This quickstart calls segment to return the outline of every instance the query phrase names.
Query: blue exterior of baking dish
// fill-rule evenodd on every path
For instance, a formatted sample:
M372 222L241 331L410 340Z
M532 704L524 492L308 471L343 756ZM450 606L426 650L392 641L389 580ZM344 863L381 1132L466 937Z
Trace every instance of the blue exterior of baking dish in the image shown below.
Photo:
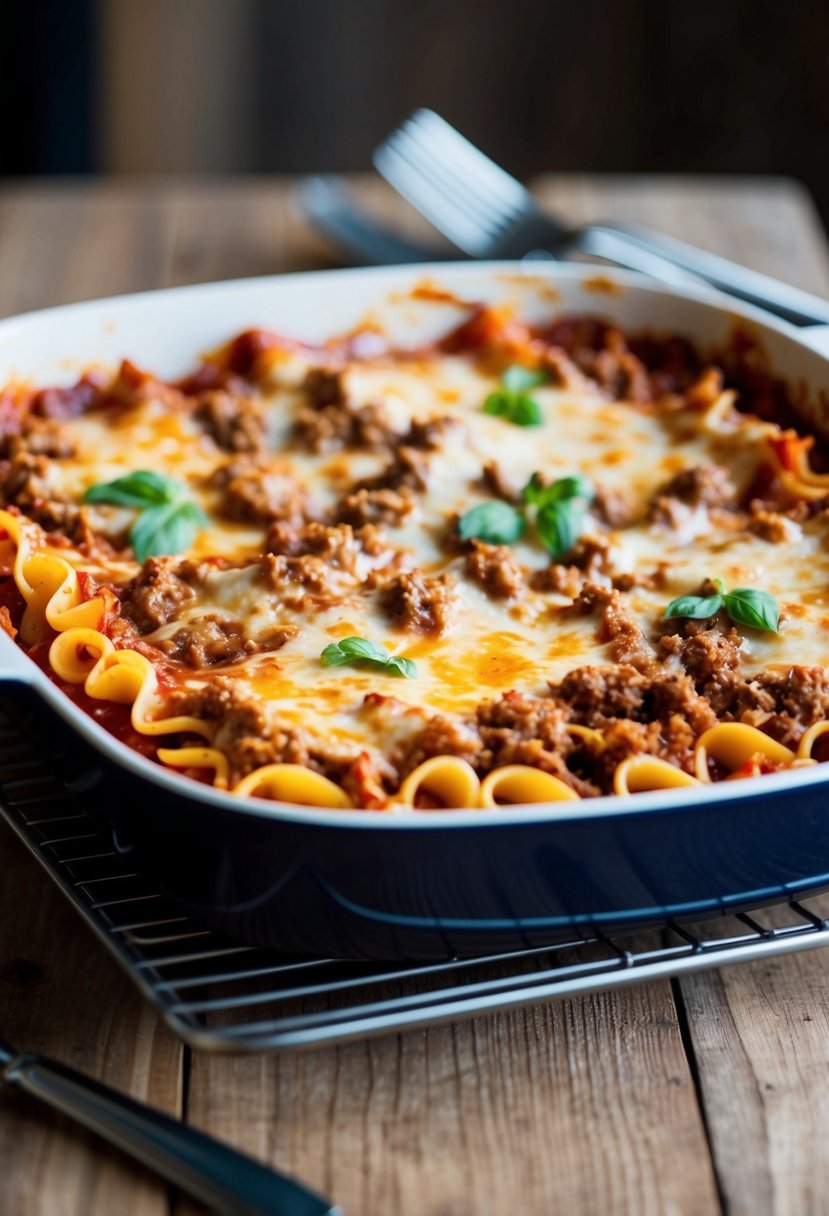
M494 816L492 824L464 821L462 813L411 815L391 826L383 813L369 813L373 827L342 823L337 812L325 811L323 821L262 813L257 803L204 798L204 787L176 776L170 789L112 760L23 688L10 692L19 707L37 707L30 723L48 762L84 803L111 822L117 847L160 884L167 896L202 923L232 938L292 954L356 958L424 960L518 949L674 920L699 919L829 889L829 776L781 791L775 777L756 778L752 796L726 797L713 785L703 801L684 808L663 793L640 796L634 810L583 811L552 819L545 813Z

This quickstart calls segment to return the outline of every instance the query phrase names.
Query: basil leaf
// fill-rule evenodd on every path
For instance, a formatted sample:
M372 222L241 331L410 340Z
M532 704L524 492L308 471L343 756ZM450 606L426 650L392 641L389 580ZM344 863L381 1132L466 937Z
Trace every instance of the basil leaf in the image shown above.
M543 484L540 473L534 472L529 481L523 489L522 494L523 501L530 505L540 505L545 501L549 488Z
M664 614L665 619L677 618L682 617L692 619L707 619L715 615L723 606L723 597L719 595L709 597L689 596L679 597L671 601L667 607Z
M148 507L144 509L133 524L130 534L130 539L136 559L143 563L148 557L182 552L191 546L199 532L208 522L204 513L193 503L180 500L164 505Z
M540 424L544 418L537 402L531 397L527 395L527 391L547 381L547 374L542 371L528 369L519 365L512 365L505 370L501 377L501 389L488 395L483 406L484 412L490 415L504 417L514 424L522 426L535 426Z
M523 395L515 398L511 404L508 416L510 421L515 425L526 427L540 425L543 420L541 408L533 398Z
M528 369L520 365L510 365L503 373L501 377L501 384L504 390L509 394L519 395L546 382L548 376L544 371Z
M417 673L416 665L413 661L401 656L391 656L386 664L386 668L406 678L417 678Z
M765 631L778 632L780 611L778 603L770 593L749 588L738 588L722 596L727 613L735 623Z
M595 491L589 479L584 474L573 474L555 481L549 488L549 495L553 501L565 500L573 498L581 498L589 502L595 498Z
M356 658L385 664L390 658L389 652L385 648L362 637L348 637L334 644L334 648L343 657L338 659L338 663L346 662ZM322 655L331 650L328 646ZM331 665L329 662L323 665Z
M392 655L383 647L361 637L349 637L330 644L324 648L319 659L324 667L338 666L362 661L375 664L393 674L414 679L417 675L416 666L412 661L399 656Z
M580 499L572 498L556 502L547 502L539 508L536 519L536 527L541 541L554 558L561 558L571 550L581 534L585 513L585 504Z
M494 500L479 504L465 513L458 522L458 533L462 539L477 539L494 544L511 544L521 536L525 527L525 521L519 512L507 503L499 500Z
M149 506L164 505L172 502L183 495L183 487L173 480L148 470L138 470L108 483L103 483L89 487L83 497L83 501L89 503L106 503L133 507L141 509Z
M143 563L148 557L181 552L190 547L199 531L207 525L207 518L202 510L186 498L186 489L181 483L149 470L137 470L108 483L103 483L90 487L84 495L84 502L105 503L130 507L141 511L130 530L130 540L137 560Z
M557 480L547 487L543 484L540 473L535 472L522 491L523 499L527 504L541 506L577 498L590 502L595 496L595 490L589 479L582 474L574 474Z
M343 665L352 661L352 656L342 649L339 643L334 642L326 646L321 653L320 658L321 666L328 667Z
M493 416L504 416L508 414L510 409L510 400L507 395L501 392L494 392L486 397L484 404L484 412Z

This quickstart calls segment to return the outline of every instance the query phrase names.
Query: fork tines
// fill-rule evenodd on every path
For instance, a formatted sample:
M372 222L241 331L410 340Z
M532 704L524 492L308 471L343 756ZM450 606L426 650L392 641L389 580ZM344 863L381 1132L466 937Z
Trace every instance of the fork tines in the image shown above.
M485 256L508 229L537 211L535 202L523 186L491 160L433 111L422 107L414 112L374 153L374 165L395 189L464 252L475 257Z

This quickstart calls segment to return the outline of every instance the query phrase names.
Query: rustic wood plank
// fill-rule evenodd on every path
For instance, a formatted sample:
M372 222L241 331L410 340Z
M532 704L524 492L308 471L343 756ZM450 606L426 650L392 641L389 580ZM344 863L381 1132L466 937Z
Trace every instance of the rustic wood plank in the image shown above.
M825 955L822 951L722 971L683 981L682 990L719 1180L729 1216L818 1216L826 1211L826 1197L829 1190L829 1159L821 1131L829 1125L829 979Z
M195 1057L191 1077L188 1115L195 1124L314 1183L341 1203L347 1214L417 1216L497 1216L515 1209L525 1216L548 1216L552 1212L706 1215L719 1210L705 1141L668 984L604 995L314 1052L270 1058Z
M324 243L309 231L292 205L289 184L275 179L150 181L70 182L57 187L38 182L13 184L0 188L0 315L84 299L186 283L299 270L333 263Z

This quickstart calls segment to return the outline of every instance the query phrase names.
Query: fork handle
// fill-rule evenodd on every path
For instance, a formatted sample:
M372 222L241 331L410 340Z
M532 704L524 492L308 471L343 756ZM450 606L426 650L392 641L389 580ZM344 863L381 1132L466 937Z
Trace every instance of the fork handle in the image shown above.
M631 252L655 259L654 264L654 277L665 278L658 270L657 262L671 264L678 272L705 282L727 293L772 313L797 326L829 324L829 302L818 297L725 258L647 229L633 226L602 223L590 225L582 230L579 248L639 270L645 266L634 266L630 259Z
M214 1210L231 1216L334 1216L339 1210L297 1182L224 1145L173 1118L137 1102L65 1066L29 1052L12 1058L0 1072L7 1082L55 1108L117 1146Z

